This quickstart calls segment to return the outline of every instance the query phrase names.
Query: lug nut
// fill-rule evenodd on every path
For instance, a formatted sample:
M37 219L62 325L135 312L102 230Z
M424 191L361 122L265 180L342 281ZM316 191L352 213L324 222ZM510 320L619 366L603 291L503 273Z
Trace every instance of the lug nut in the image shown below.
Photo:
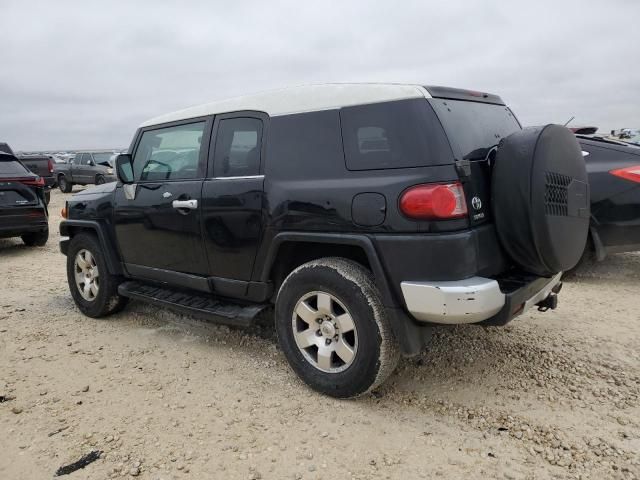
M329 339L327 338L325 342L327 346L328 345L331 344L331 339Z

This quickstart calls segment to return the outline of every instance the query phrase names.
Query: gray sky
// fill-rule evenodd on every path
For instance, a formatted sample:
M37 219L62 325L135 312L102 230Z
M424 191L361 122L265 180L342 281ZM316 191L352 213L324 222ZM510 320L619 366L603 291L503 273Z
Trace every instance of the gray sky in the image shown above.
M574 125L595 125L605 129L640 126L640 0L471 1L271 1L141 1L131 2L0 0L1 43L0 52L0 140L22 150L120 147L128 145L138 124L151 117L191 105L272 88L309 83L352 81L387 81L442 85L480 90L499 94L511 106L523 124L562 123L575 114Z

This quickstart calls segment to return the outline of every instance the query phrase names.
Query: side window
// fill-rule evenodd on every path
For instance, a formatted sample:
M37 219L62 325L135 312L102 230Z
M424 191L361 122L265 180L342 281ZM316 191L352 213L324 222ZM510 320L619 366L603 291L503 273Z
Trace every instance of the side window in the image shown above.
M81 165L88 165L91 159L91 158L90 154L86 153L83 153L82 156L81 161Z
M151 181L185 179L194 179L199 177L199 163L202 139L205 125L205 121L178 126L163 128L144 132L133 158L134 177L136 181Z
M423 99L411 99L341 108L340 114L346 165L349 170L364 170L405 168L434 165L446 162L451 156L450 149L436 116L429 104Z
M214 167L213 177L251 176L259 174L262 132L262 121L255 118L231 118L220 120L215 140Z

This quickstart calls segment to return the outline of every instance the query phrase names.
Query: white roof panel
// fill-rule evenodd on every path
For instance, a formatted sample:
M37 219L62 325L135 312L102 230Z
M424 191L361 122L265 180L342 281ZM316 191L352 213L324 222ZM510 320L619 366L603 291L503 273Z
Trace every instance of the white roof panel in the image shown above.
M142 127L204 116L244 110L260 111L272 116L333 109L349 106L413 98L430 98L429 94L425 88L419 85L397 84L356 83L351 84L324 84L293 87L262 92L250 95L232 98L192 107L157 117L142 123Z

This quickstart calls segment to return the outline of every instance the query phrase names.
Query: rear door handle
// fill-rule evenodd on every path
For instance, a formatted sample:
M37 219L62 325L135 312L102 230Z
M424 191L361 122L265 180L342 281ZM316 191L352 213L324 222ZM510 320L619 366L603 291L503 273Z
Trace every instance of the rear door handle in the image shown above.
M191 200L174 200L172 203L172 207L175 209L186 209L193 210L198 208L198 200L194 199L189 199Z

